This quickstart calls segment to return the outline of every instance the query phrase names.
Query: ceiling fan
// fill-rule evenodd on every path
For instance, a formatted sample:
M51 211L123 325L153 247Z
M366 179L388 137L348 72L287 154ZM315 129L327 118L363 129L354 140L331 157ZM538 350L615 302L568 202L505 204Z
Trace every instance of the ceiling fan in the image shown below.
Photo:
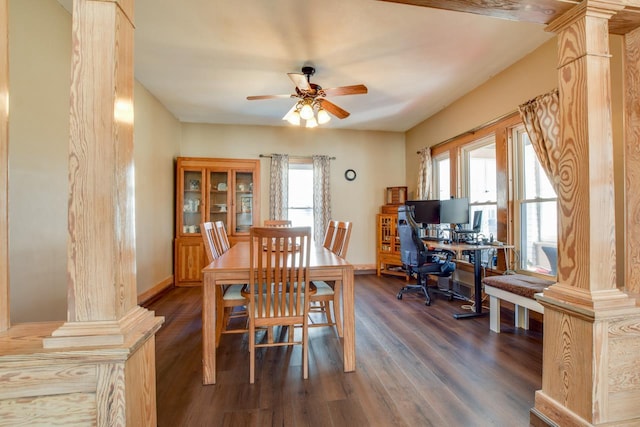
M328 96L333 96L366 94L368 90L366 86L362 84L324 89L319 85L310 82L310 77L315 74L315 68L310 66L305 66L301 68L302 73L287 73L290 78L296 86L294 94L286 95L268 95L248 96L246 100L276 99L274 98L297 98L299 99L283 118L293 125L300 125L300 119L305 119L307 127L314 127L320 124L324 124L330 120L329 112L340 119L348 117L350 113L325 98Z

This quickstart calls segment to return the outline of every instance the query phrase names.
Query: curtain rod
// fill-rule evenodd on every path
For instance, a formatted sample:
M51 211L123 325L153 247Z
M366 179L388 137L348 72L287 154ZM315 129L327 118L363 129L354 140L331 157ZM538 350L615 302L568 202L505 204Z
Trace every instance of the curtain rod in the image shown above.
M429 147L430 148L434 148L452 141L466 135L473 134L480 130L484 128L492 125L517 113L518 113L518 110L514 110L514 111L504 114L496 118L465 132L461 133L446 140ZM417 151L416 154L420 154L420 151Z
M306 159L310 159L313 157L311 156L289 156L289 158ZM259 157L262 158L270 158L273 156L271 155L260 154ZM328 159L333 160L337 159L335 158L337 157L331 157Z

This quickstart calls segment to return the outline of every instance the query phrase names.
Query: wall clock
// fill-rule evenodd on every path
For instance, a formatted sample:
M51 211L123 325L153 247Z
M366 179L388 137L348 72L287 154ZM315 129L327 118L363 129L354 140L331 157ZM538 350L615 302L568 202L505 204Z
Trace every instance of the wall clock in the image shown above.
M352 169L347 169L344 175L346 180L350 181L354 181L356 178L356 172Z

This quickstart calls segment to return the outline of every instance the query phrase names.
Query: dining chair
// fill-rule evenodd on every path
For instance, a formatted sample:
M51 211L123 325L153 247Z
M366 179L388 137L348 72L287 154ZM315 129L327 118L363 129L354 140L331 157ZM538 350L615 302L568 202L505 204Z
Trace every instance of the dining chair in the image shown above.
M335 326L339 337L343 336L340 301L341 295L341 281L314 281L317 291L311 298L312 303L318 303L311 306L311 311L315 313L322 313L325 317L325 322L311 322L310 327L327 326ZM326 231L323 246L329 249L334 253L342 258L346 258L352 226L352 222L339 221L331 220ZM333 312L333 319L331 313L331 312Z
M333 241L335 234L338 221L334 220L330 220L326 230L323 245L326 248L331 250L332 248Z
M303 378L308 379L308 326L309 296L315 292L315 286L308 281L311 243L311 227L251 227L250 232L250 282L242 292L249 300L248 314L249 318L250 384L254 384L256 348L277 346L302 345ZM267 328L276 326L285 326L289 327L288 341L256 341L256 328ZM295 341L294 326L302 326L302 338Z
M245 333L249 331L246 325L247 314L246 310L247 300L242 294L243 284L233 284L223 286L222 299L218 303L216 326L216 342L220 343L220 337L222 333ZM214 223L210 222L203 222L200 227L209 264L222 255L228 248L223 251L220 249L221 245L215 241L222 239L218 235L218 229ZM245 318L245 326L240 328L229 328L229 321L234 318ZM228 240L225 230L225 239ZM238 306L242 308L237 310ZM222 228L224 231L224 223Z
M264 227L291 227L292 225L292 221L290 220L264 220L264 224L263 222Z
M218 239L219 247L223 253L227 251L230 247L230 244L224 222L219 220L214 222L214 226Z

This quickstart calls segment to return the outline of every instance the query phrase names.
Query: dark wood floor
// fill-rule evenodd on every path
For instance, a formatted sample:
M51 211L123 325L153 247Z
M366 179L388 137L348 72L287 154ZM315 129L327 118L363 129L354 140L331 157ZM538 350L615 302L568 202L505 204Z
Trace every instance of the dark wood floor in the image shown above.
M249 385L247 338L241 334L223 335L218 352L217 385L202 386L201 345L201 288L176 288L148 306L158 315L165 316L165 322L156 339L158 426L511 426L529 426L529 409L534 405L534 392L541 388L542 337L540 332L517 330L510 326L513 319L503 315L502 334L490 333L487 317L455 321L451 314L461 311L461 301L450 302L437 296L428 308L418 296L408 295L401 301L394 297L404 282L394 277L356 276L356 343L357 365L355 372L343 374L340 344L331 328L312 328L310 335L309 380L302 380L300 349L272 348L258 350L255 385Z

